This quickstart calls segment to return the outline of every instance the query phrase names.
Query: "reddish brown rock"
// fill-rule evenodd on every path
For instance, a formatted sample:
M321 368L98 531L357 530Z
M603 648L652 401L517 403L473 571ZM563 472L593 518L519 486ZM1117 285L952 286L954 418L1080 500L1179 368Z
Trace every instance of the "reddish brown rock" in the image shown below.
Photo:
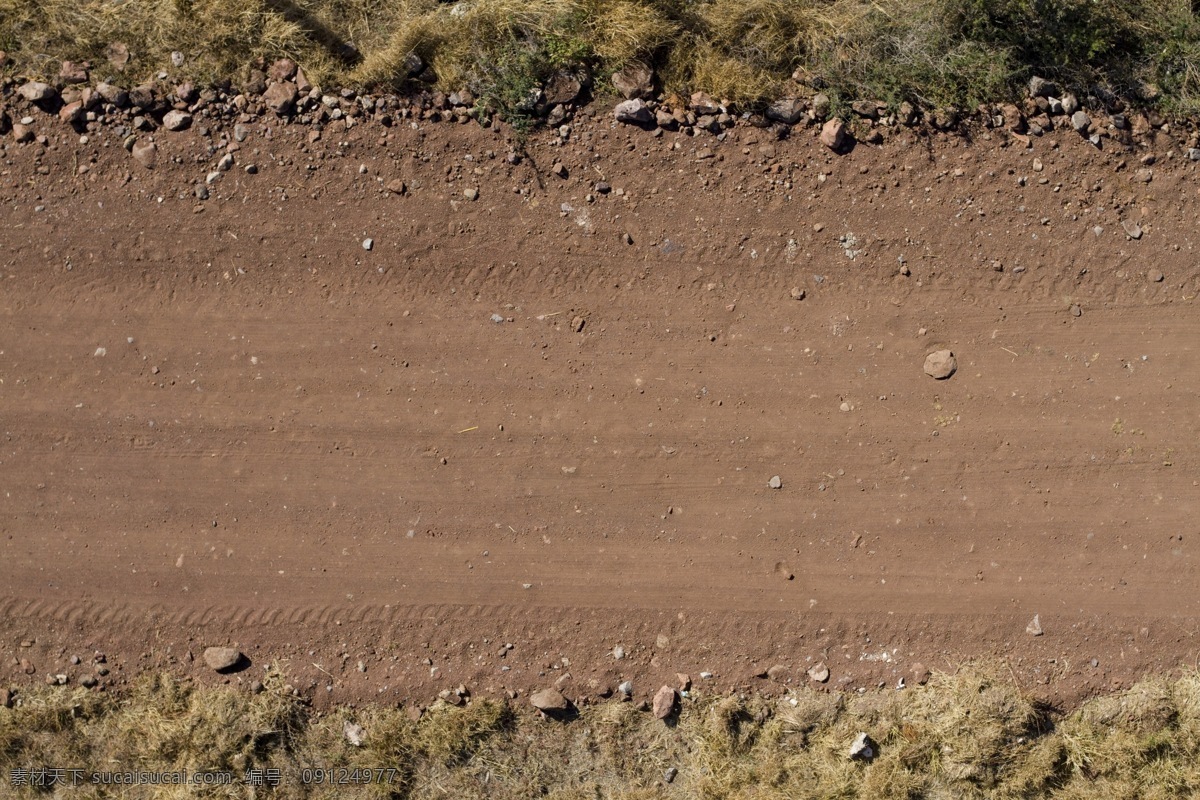
M844 148L848 140L848 135L846 131L844 123L839 119L835 118L828 121L822 126L820 137L820 142L827 147L835 151L839 151Z
M657 719L663 720L670 716L675 710L678 698L678 694L673 687L664 685L658 691L655 695L653 701L653 713Z
M64 105L59 111L59 117L62 122L69 124L74 124L82 121L84 115L83 104L80 100Z
M88 70L84 64L71 61L64 61L61 66L59 75L59 79L64 83L69 84L80 84L87 83L89 79L89 75Z
M691 95L690 103L691 110L698 115L714 115L720 113L719 105L713 100L711 96L704 92L697 92Z
M548 688L537 691L533 694L530 699L531 704L540 711L551 713L560 712L566 712L569 708L569 702L561 692L554 688Z
M287 116L292 113L298 94L297 86L289 81L271 84L262 95L262 99L267 108L279 116Z
M612 75L611 80L614 87L626 100L632 100L646 98L653 95L653 71L645 64L635 61Z
M914 684L922 686L927 684L931 677L931 671L923 664L919 662L914 664L911 669L911 673Z
M275 61L267 71L268 77L273 81L281 83L291 81L296 77L298 70L298 66L296 62L289 58L282 58Z

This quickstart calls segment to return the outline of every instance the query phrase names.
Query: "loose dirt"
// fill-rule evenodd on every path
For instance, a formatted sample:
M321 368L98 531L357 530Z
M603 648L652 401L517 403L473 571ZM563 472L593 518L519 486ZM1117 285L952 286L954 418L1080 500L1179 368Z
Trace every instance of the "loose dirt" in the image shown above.
M967 659L1000 657L1035 694L1061 705L1197 659L1195 527L1198 458L1197 167L1165 133L1134 151L1098 150L1070 132L1020 142L999 131L929 138L911 131L837 157L802 130L786 141L741 125L721 140L614 127L599 111L577 121L569 139L538 133L515 166L503 135L471 125L330 126L315 143L304 127L256 124L203 203L193 192L225 151L217 129L157 134L156 167L144 169L109 131L81 138L58 122L41 124L50 146L7 144L0 179L5 214L0 292L0 677L13 686L63 672L78 680L101 650L111 670L102 687L154 668L247 685L274 662L315 702L426 702L462 683L479 696L557 685L583 699L630 679L642 700L681 671L712 687L780 691L767 668L796 682L818 661L829 665L831 689L894 684L917 664L948 670ZM225 678L203 666L205 646L235 644L253 663ZM924 374L927 354L952 350L958 370L945 381ZM1148 184L1139 158L1156 155ZM1025 633L1037 613L1045 635Z

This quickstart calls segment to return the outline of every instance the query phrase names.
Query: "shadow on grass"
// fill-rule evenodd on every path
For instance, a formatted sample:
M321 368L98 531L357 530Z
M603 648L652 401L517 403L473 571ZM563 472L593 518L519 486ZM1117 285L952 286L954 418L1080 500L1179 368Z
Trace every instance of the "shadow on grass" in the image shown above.
M284 17L288 21L303 27L313 40L323 47L332 57L347 67L353 67L362 60L362 55L354 45L341 37L320 20L290 0L264 0L265 4L272 10Z

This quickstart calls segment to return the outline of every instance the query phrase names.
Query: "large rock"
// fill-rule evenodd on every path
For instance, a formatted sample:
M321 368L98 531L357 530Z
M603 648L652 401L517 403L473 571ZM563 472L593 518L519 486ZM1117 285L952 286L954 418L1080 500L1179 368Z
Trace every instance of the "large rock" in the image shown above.
M958 109L952 106L948 106L935 109L931 117L931 121L934 127L939 130L948 131L954 129L958 124L960 120L960 115Z
M857 100L852 102L851 107L852 111L857 115L863 118L873 120L877 120L879 116L879 106L875 101L865 100Z
M314 87L302 68L298 66L296 71L296 75L294 81L296 83L298 91L301 95L307 95Z
M828 95L821 93L816 93L812 99L812 108L815 119L820 120L824 120L829 116L832 106L832 102Z
M84 119L84 113L83 104L80 100L64 105L59 111L59 116L60 120L67 124L74 125L81 123Z
M798 98L783 98L774 102L767 108L765 115L768 119L789 125L793 125L800 121L806 111L804 101Z
M931 671L923 664L917 661L910 670L913 681L916 685L923 686L927 684L932 676Z
M102 82L96 85L96 92L103 100L120 108L125 107L129 102L129 95L124 89L106 82Z
M654 697L652 706L655 717L660 720L666 719L674 712L678 697L676 690L672 686L664 685L658 691Z
M613 85L622 96L629 100L640 99L652 96L654 89L654 74L650 67L640 62L634 62L613 74L611 79Z
M200 93L196 86L190 81L185 81L177 86L175 90L175 96L182 102L189 105L194 103L200 98Z
M807 669L807 673L811 681L820 683L824 683L828 681L830 677L830 672L827 666L823 663L819 663Z
M1084 111L1080 110L1072 114L1070 118L1072 126L1076 131L1082 135L1087 135L1091 126L1091 119Z
M532 705L539 710L547 713L564 712L568 710L570 705L567 699L563 696L561 692L553 688L547 688L538 691L533 694L530 699Z
M65 84L83 84L88 82L89 78L89 74L87 68L82 64L71 61L64 61L61 65L59 77L60 81Z
M1015 104L1007 103L1000 106L1000 112L1008 129L1018 134L1026 132L1026 120L1018 107Z
M938 380L948 379L956 372L957 364L954 355L950 350L941 350L930 353L927 357L924 364L924 373Z
M30 102L38 103L52 100L57 96L57 92L49 85L45 83L35 81L31 81L22 85L18 90L21 97Z
M225 672L233 669L241 663L244 657L242 653L235 648L229 647L209 647L204 651L203 658L208 667L218 672Z
M186 130L192 124L192 116L186 112L178 110L174 110L167 113L163 119L163 127L169 131L176 132Z
M266 90L267 86L267 78L266 74L263 70L255 69L251 69L241 87L242 93L251 96L255 96L263 94Z
M840 151L845 147L850 137L846 131L844 123L839 119L835 118L826 122L821 129L820 138L821 143L827 147L835 151Z
M298 96L298 91L296 85L289 81L285 81L271 84L262 95L262 100L265 106L279 116L287 116L291 114Z
M721 113L721 109L715 100L705 92L699 91L692 94L690 100L690 109L698 115L715 115Z
M145 168L149 169L153 169L156 163L157 157L157 148L154 142L150 141L146 142L134 142L130 151L134 159Z
M547 83L544 89L543 103L548 107L576 102L583 88L580 79L567 72L558 72Z
M634 99L619 103L614 109L614 117L619 122L640 125L648 125L654 122L655 117L644 101L640 99Z
M286 82L291 81L296 77L297 73L298 67L295 61L289 58L281 58L273 63L268 71L268 75L274 82Z
M128 100L135 107L143 109L150 109L155 105L157 94L157 87L152 83L146 83L135 87L128 92Z
M1057 96L1059 93L1057 86L1052 82L1037 76L1030 78L1029 91L1030 96L1034 98L1041 97L1047 98L1053 96Z

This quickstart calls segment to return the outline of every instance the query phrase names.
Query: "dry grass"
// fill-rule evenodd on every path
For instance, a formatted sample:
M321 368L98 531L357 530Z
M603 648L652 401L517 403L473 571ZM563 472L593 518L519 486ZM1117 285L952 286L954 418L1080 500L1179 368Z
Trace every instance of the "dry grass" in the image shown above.
M132 54L127 76L133 81L145 78L170 64L171 51L182 51L189 60L187 72L205 81L236 74L255 54L293 55L312 65L315 71L329 71L329 60L302 27L258 0L89 0L0 0L0 48L7 49L25 71L50 76L57 74L58 65L63 59L90 60L104 73L110 71L104 54L111 43L125 43Z
M1189 797L1200 791L1200 673L1191 670L1173 679L1151 678L1124 692L1096 699L1066 717L1054 717L1015 688L999 665L972 665L953 675L936 675L928 686L844 696L800 688L781 700L699 695L686 700L677 724L665 725L624 702L589 708L569 724L539 720L529 710L481 700L460 709L438 704L416 723L401 710L379 707L316 713L283 692L283 675L271 673L264 693L253 696L224 688L202 689L161 676L149 676L120 698L85 691L48 688L22 693L19 707L0 711L0 795L19 798L41 796L37 790L10 785L11 769L43 766L76 767L98 772L139 769L150 772L213 770L233 773L234 785L205 789L207 797L244 797L249 789L242 781L247 769L279 769L284 779L274 798L478 797L502 800L543 796L555 798L870 798ZM304 785L302 769L389 769L390 782L354 786ZM73 797L195 797L187 787L109 789L79 785ZM868 733L880 749L872 763L851 762L846 748L859 731ZM363 746L352 746L343 733L347 721L365 730ZM662 779L669 767L679 770L673 784Z
M1032 73L1069 83L1084 97L1096 85L1176 114L1200 115L1200 21L1191 0L776 0L329 0L0 0L0 48L8 51L23 74L54 76L62 59L90 59L102 75L132 84L165 69L174 76L208 79L235 77L253 57L292 56L318 82L402 86L412 80L413 55L431 67L444 91L468 88L499 112L528 116L527 96L557 69L595 75L598 92L606 92L609 74L634 58L656 64L666 91L684 96L697 89L745 106L820 87L840 106L860 98L968 107L1015 96ZM112 42L126 43L134 57L124 75L114 75L103 55ZM169 66L172 51L184 52L188 60L180 70ZM813 79L804 87L789 81L795 67Z

